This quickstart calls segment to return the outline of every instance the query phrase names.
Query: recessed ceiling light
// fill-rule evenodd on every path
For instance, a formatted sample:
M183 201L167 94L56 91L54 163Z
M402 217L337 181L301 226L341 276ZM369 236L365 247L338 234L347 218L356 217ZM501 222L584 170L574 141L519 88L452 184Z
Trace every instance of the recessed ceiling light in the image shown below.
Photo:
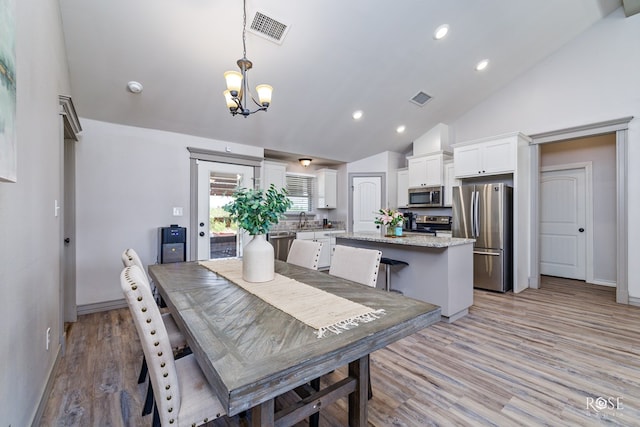
M475 70L477 71L481 71L487 68L489 61L488 59L483 59L476 65Z
M360 110L356 110L352 115L353 119L357 120L361 118L363 116L363 112Z
M438 27L437 27L433 35L434 39L439 40L443 38L447 35L449 28L448 24L444 24Z
M397 127L396 130L397 133L403 133L406 129L405 125L401 125Z

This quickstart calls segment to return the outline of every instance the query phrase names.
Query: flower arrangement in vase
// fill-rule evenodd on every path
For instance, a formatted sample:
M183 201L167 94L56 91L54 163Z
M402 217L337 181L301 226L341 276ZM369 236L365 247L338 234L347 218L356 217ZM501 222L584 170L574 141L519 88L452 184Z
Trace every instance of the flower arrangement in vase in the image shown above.
M402 225L404 221L404 216L401 212L390 209L381 209L377 212L380 216L375 219L374 223L382 226L386 228L386 236L402 236Z
M293 205L287 194L286 189L277 190L273 184L265 191L257 189L238 188L233 194L233 201L223 206L224 210L229 213L231 218L237 222L239 227L247 231L253 238L243 249L243 279L249 282L264 282L273 280L275 276L274 265L275 260L273 247L266 239L266 235L273 225L277 224L286 211Z

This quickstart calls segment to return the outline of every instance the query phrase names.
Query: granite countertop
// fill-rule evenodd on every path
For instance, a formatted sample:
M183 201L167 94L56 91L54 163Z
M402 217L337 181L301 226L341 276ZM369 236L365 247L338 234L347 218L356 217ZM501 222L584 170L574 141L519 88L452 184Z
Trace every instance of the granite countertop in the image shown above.
M344 233L346 230L343 228L331 228L315 227L310 228L286 228L274 229L270 231L270 234L287 233L293 234L297 233L306 232L317 232L340 233Z
M383 236L378 232L362 233L349 233L341 234L336 238L344 239L348 239L393 244L409 246L413 246L437 248L443 248L460 245L473 244L475 240L471 239L426 235L422 233L415 233L407 232L401 237L389 237Z

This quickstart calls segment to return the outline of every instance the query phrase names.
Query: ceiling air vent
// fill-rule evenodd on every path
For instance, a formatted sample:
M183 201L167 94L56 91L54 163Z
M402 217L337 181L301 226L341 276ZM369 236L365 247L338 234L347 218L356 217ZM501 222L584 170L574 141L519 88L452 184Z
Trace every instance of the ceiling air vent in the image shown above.
M289 25L273 18L268 16L264 13L257 11L252 20L249 30L253 33L274 42L281 45L289 29Z
M420 91L414 96L409 101L421 107L425 105L428 101L432 99L432 97L424 92Z

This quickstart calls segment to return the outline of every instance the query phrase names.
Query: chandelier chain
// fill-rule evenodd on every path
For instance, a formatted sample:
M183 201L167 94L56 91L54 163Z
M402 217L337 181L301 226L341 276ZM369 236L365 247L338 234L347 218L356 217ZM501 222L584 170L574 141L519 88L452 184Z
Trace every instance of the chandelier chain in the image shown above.
M249 89L249 80L247 72L252 68L252 62L246 58L246 29L247 17L246 0L243 0L243 26L242 33L243 57L236 62L241 72L225 72L225 78L227 81L227 90L223 93L227 102L227 106L233 116L240 114L246 118L250 115L258 111L267 111L271 100L272 88L270 85L262 84L256 87L259 96L257 101ZM258 107L256 110L252 111L247 107L247 100L250 98Z
M242 34L243 46L243 58L247 59L246 58L246 8L246 0L243 0L243 30Z

